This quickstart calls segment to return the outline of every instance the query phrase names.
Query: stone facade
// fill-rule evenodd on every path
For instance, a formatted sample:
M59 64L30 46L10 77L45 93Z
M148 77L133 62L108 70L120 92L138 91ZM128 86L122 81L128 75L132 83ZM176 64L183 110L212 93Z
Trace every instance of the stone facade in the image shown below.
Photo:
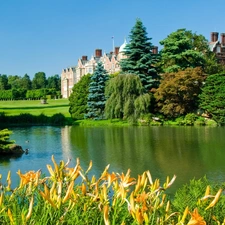
M121 47L115 47L114 52L106 53L102 54L102 50L100 49L96 49L95 52L95 56L92 56L89 61L87 56L83 56L79 59L78 60L77 66L73 67L70 67L62 70L61 77L61 93L63 98L68 98L72 92L73 87L81 78L83 76L86 74L93 74L98 62L102 62L104 67L106 71L110 74L120 71L120 67L119 63L121 59L125 58L127 57L123 54L126 43L126 39Z

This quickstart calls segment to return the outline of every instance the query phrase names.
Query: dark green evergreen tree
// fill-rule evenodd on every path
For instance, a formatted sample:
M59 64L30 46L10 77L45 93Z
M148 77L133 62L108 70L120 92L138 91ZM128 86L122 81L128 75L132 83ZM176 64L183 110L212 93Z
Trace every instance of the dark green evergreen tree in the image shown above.
M145 91L145 92L149 92L152 88L156 88L159 83L159 77L156 69L156 65L159 59L159 55L152 52L153 46L151 42L150 43L151 38L148 39L146 29L143 25L142 21L138 18L135 25L132 29L129 36L130 42L126 45L124 53L127 57L126 59L122 59L120 64L122 71L128 73L138 75L140 78Z
M199 67L203 68L207 67L206 59L207 53L209 50L208 43L204 36L193 33L185 29L179 29L175 32L173 32L169 35L164 40L160 41L160 44L163 45L163 49L161 51L161 59L160 63L162 68L164 72L176 72L180 70L184 70L187 68L194 68Z
M215 120L218 124L223 125L225 124L225 100L224 102L225 96L225 74L214 74L216 75L212 75L208 76L202 89L202 92L199 97L200 101L200 107L205 110L205 112Z
M83 76L78 83L75 84L72 90L73 91L70 96L69 99L69 104L70 106L69 111L71 115L72 118L76 120L79 119L84 119L84 114L88 113L87 112L87 105L89 89L90 79L91 75L90 74L86 74L88 75Z
M87 101L88 108L88 112L85 116L86 118L99 119L103 119L104 115L105 101L106 103L105 92L105 88L106 82L109 78L109 76L107 72L104 68L101 62L98 63L93 75L91 77L91 82L89 86L88 103Z

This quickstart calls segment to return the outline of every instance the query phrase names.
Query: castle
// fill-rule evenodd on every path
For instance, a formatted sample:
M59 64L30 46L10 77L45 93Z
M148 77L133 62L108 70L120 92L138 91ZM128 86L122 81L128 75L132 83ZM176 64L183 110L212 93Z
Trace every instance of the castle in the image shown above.
M120 71L120 67L119 63L121 59L125 58L127 57L123 54L126 43L127 45L126 39L123 44L119 47L115 47L114 52L106 53L102 54L102 50L100 49L96 49L95 52L95 56L92 56L89 61L87 56L82 56L82 58L78 59L78 63L77 66L64 69L63 70L61 76L61 94L63 98L68 98L72 92L73 87L81 78L83 76L86 74L93 74L98 62L102 62L103 65L106 71L110 74Z
M73 86L86 74L93 74L94 71L98 62L102 62L104 67L106 71L110 74L120 71L120 63L119 65L120 60L126 58L124 54L124 49L127 43L125 39L123 44L119 47L114 47L114 52L106 53L102 54L102 49L95 49L95 56L92 56L89 61L87 56L82 56L78 61L77 66L67 68L62 70L61 79L61 92L62 98L68 98L72 92ZM221 33L221 37L220 42L218 38L220 33L216 32L211 32L211 39L209 43L209 47L211 51L215 53L219 63L224 64L225 66L225 33ZM153 55L158 53L158 47L154 46L152 50Z
M219 63L224 64L225 66L225 33L221 33L220 35L221 37L219 42L219 40L218 35L219 37L219 33L217 32L211 32L211 39L209 43L209 47L211 51L215 53Z

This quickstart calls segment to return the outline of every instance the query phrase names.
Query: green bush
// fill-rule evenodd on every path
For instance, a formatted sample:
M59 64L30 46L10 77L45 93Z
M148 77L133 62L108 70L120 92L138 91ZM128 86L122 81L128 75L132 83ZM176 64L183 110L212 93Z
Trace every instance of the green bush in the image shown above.
M65 124L66 119L64 115L60 113L56 113L58 114L54 114L51 118L51 124L56 125L61 125Z
M194 123L198 117L197 116L197 115L193 113L190 113L186 115L183 121L184 125L189 126L195 125L194 124Z
M190 180L190 182L181 188L176 191L174 198L172 202L173 208L173 210L182 213L188 205L189 211L193 211L197 207L199 212L201 214L208 223L206 224L218 224L213 221L212 220L211 214L212 214L211 210L213 210L213 214L217 220L222 221L223 221L224 217L225 205L225 197L224 195L220 196L220 199L215 206L211 209L206 210L206 208L212 200L211 198L210 198L205 201L200 200L205 196L206 189L209 184L211 188L210 191L210 196L211 194L213 198L214 197L218 190L220 188L224 189L225 185L225 183L221 184L216 184L211 182L205 177L202 178L197 180L196 179Z
M194 125L198 126L202 126L206 125L205 118L201 117L198 117L196 121L195 120Z

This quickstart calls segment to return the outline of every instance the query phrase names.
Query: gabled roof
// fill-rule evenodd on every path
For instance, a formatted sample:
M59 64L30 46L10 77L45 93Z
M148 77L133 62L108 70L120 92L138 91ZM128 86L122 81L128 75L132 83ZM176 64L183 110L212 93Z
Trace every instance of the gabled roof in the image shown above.
M220 42L218 41L214 42L209 42L209 45L210 51L213 51L218 43Z

